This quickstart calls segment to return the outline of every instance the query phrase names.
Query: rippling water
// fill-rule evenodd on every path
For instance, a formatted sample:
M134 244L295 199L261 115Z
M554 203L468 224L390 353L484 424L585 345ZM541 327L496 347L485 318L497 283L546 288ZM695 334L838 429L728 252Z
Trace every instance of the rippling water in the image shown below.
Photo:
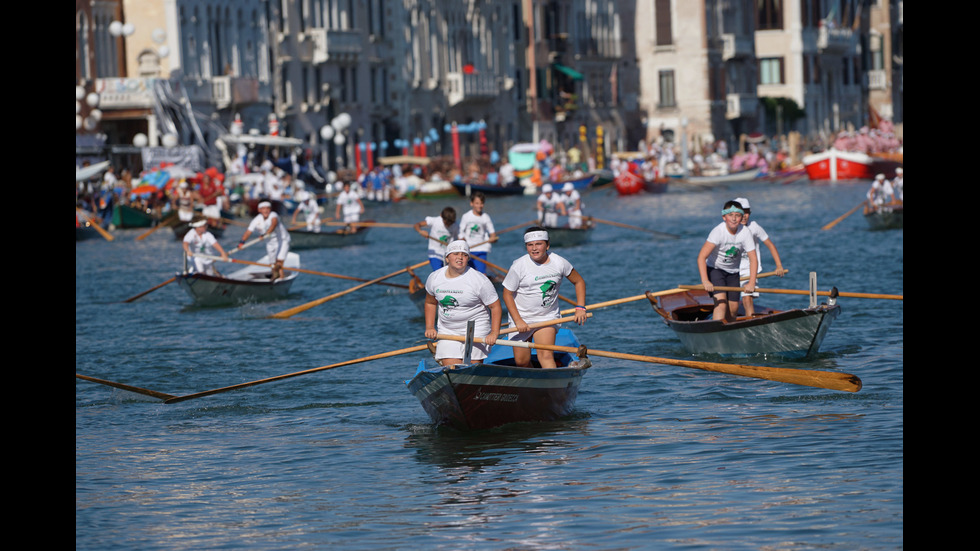
M473 434L435 428L405 386L422 354L361 363L174 404L76 379L76 549L285 549L333 547L347 549L891 549L903 547L903 301L844 298L843 310L816 357L802 362L753 357L737 363L843 371L860 376L865 387L859 393L844 393L667 366L594 357L572 416L559 422L515 425ZM168 229L137 241L143 230L122 230L112 243L96 238L76 243L76 373L180 396L414 346L423 340L423 319L404 289L372 285L282 321L265 316L350 288L357 283L301 273L287 300L228 308L196 308L174 283L131 303L119 302L171 278L180 266L180 246ZM771 233L790 275L762 280L764 286L807 290L809 272L816 271L820 290L903 294L903 230L871 232L858 212L827 232L819 229L861 201L867 186L745 183L704 190L672 189L664 195L622 198L605 189L585 195L587 215L677 235L675 239L601 223L588 245L560 250L587 280L590 304L698 282L695 257L725 200L744 195L752 201L753 217ZM576 334L592 349L674 358L690 358L645 300L599 310ZM425 260L425 242L411 229L374 228L364 246L301 252L304 268L371 279ZM368 219L412 224L450 204L463 212L466 200L457 199L369 207ZM486 207L499 230L535 218L532 197L490 198ZM502 236L488 259L504 267L523 252L518 230ZM804 296L768 295L764 303L786 308L806 305ZM221 242L237 243L241 228L230 227Z

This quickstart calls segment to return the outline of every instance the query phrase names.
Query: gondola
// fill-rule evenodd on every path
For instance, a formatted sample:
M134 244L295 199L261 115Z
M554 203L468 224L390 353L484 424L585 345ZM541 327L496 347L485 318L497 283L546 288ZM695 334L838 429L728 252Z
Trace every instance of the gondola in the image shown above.
M886 205L874 210L870 210L866 209L864 215L870 229L875 231L880 230L903 229L903 205Z

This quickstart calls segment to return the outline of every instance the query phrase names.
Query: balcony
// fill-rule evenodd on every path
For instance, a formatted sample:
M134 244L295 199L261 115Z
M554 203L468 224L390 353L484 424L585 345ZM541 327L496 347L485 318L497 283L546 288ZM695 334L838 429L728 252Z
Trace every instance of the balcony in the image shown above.
M739 118L750 118L757 116L758 104L758 98L755 94L743 93L732 93L726 95L726 119L731 120Z
M334 30L323 28L314 28L300 34L298 42L298 57L302 62L317 64L340 60L350 61L356 59L362 51L361 38L357 31L345 30Z
M449 105L454 106L459 104L493 100L498 94L499 90L496 76L492 74L467 74L459 72L446 73L445 92Z
M102 78L95 81L95 90L100 96L99 107L104 110L111 109L150 109L154 103L154 94L153 90L155 78Z
M871 70L867 72L868 84L868 90L883 90L887 89L887 76L884 70L879 69L877 70Z
M831 28L825 23L819 26L816 45L819 52L826 54L835 54L840 55L849 53L854 51L856 47L855 33L850 28Z
M733 34L735 33L726 33L722 35L722 59L726 61L737 58L750 57L754 56L754 46L752 37Z
M211 101L217 109L223 109L233 105L243 105L261 102L259 80L252 78L225 76L220 76L212 78L211 85Z

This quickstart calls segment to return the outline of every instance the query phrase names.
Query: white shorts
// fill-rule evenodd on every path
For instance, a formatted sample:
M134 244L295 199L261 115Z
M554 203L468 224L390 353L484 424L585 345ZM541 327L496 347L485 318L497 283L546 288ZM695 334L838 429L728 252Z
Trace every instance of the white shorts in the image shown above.
M462 359L464 356L465 343L453 340L439 340L436 345L436 352L434 357L436 361L446 358L457 358ZM480 343L473 343L471 354L471 360L481 360L486 358L489 352L489 348L486 344Z

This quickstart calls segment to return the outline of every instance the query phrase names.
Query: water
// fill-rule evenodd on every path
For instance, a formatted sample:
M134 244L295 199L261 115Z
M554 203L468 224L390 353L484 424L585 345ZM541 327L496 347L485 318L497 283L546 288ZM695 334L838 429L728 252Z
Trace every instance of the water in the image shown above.
M802 362L752 357L741 364L837 370L861 376L864 386L859 393L845 393L667 366L594 357L571 418L553 423L516 425L469 434L434 427L404 384L423 355L418 353L356 364L170 405L153 398L76 379L76 549L560 549L894 549L903 547L903 302L893 300L841 299L843 310L816 357ZM142 230L123 230L111 244L98 237L76 244L76 373L180 396L414 346L423 339L423 319L403 289L373 285L280 321L264 317L351 287L355 282L301 273L286 301L227 308L197 308L175 283L128 304L120 301L168 280L179 267L180 246L168 229L136 241ZM561 250L587 280L590 304L698 282L695 257L725 200L744 195L752 201L754 219L768 230L791 274L759 281L765 287L808 289L808 272L817 271L820 290L903 294L903 231L871 232L858 212L826 232L819 229L862 201L865 184L812 185L749 183L698 191L673 189L663 195L622 198L605 189L585 195L586 215L675 234L676 239L604 224L587 245ZM645 300L599 310L576 334L592 349L674 358L690 358ZM304 268L371 279L424 260L425 241L411 229L375 228L363 247L301 252ZM413 224L451 204L461 212L468 204L458 198L369 208L367 219ZM532 197L490 198L486 206L499 230L535 218ZM517 230L496 243L489 261L505 266L523 252ZM783 308L806 305L805 296L767 295L760 302ZM230 227L221 243L236 244L241 228ZM262 254L257 248L239 256L253 261ZM774 269L770 255L762 252L766 270Z

